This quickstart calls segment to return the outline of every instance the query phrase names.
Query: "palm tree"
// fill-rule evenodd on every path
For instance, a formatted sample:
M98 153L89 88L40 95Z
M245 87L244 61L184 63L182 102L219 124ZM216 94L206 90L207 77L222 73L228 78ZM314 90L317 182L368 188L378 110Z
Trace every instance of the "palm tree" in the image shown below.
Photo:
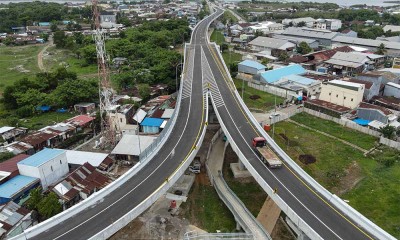
M377 48L376 54L382 55L386 55L385 54L387 51L385 45L386 44L381 43Z

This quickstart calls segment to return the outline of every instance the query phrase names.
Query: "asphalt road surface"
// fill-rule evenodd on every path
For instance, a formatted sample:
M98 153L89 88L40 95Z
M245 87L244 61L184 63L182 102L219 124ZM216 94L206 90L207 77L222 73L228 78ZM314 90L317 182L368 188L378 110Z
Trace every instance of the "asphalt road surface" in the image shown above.
M324 239L371 239L373 238L366 230L358 228L357 224L347 219L344 214L328 204L326 199L319 195L308 185L287 165L279 169L270 169L264 164L260 160L251 147L251 141L254 137L259 136L259 132L246 115L233 91L236 91L232 81L230 81L220 59L217 54L218 50L210 46L202 48L206 57L213 76L215 80L215 84L211 84L215 89L210 89L212 95L214 99L218 99L218 103L216 107L227 129L242 153L254 168L267 183L273 188L278 188L277 194L310 226Z
M196 27L192 34L192 43L188 48L189 53L185 63L187 67L191 60L194 67L192 71L187 68L184 77L182 99L180 110L177 121L169 138L160 150L150 162L137 174L120 187L104 198L102 202L91 208L85 210L65 221L36 236L31 239L87 239L99 232L120 218L143 201L161 186L166 179L176 170L179 165L189 154L197 141L198 141L205 122L205 104L203 94L202 81L201 58L196 58L200 53L202 43L206 43L206 35L203 31L207 30L207 24L211 21L213 16L211 16Z

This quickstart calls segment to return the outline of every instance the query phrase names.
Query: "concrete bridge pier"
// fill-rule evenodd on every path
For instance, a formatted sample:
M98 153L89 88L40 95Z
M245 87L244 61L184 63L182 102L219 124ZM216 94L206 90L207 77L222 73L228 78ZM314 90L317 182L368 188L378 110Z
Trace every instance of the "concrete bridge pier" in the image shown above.
M236 229L237 231L241 231L242 229L241 224L240 226L239 220L238 222L236 218L235 217L236 225Z
M239 158L238 165L239 163L239 170L242 171L247 170L245 166Z

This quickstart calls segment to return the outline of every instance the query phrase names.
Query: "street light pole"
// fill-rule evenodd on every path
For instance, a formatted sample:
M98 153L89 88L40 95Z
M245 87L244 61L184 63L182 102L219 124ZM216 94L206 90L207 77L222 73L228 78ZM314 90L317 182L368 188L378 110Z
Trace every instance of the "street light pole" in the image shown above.
M182 63L178 63L176 66L176 91L178 91L178 66L181 65L181 67L183 63L181 62ZM182 71L182 66L181 68L181 73Z

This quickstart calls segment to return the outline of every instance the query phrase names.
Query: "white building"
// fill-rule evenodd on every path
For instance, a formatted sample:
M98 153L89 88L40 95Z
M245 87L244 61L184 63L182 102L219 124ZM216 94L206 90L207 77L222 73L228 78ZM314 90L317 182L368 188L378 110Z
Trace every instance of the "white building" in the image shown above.
M38 178L40 179L43 190L47 190L48 186L53 184L61 180L69 172L68 163L65 150L57 149L53 149L45 148L45 149L21 161L17 164L20 174L26 176Z
M392 82L388 82L385 86L384 92L384 96L386 96L400 98L400 85Z
M286 26L288 26L292 24L292 26L297 26L299 23L304 22L307 28L308 27L313 27L314 23L316 20L314 18L310 17L306 17L302 18L286 19L284 19L282 20L282 24Z
M337 80L333 80L326 83L323 83L321 87L321 93L319 99L325 101L346 107L352 109L358 106L361 101L362 103L365 88L365 84L361 84Z
M314 23L313 28L318 29L327 30L336 31L342 27L342 23L341 20L337 19L317 19Z

